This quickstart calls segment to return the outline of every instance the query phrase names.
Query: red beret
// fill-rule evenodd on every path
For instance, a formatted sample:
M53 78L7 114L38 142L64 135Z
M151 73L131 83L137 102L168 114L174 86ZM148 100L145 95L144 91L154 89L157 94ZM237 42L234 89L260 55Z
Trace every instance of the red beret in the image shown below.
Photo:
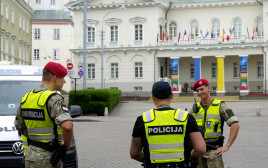
M67 69L65 67L58 63L52 62L48 62L44 68L45 68L58 77L62 78L66 76L67 74Z
M209 84L207 80L205 79L201 79L197 80L194 84L193 89L195 92L197 88L204 85L208 85Z

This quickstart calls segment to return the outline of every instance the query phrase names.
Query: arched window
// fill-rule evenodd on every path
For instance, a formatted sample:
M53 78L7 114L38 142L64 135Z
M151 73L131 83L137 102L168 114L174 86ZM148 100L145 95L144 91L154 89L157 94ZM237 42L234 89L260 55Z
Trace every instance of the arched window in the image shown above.
M191 24L191 39L193 39L199 35L199 33L198 22L196 21L192 21Z
M257 30L257 36L263 36L263 18L259 18L257 21L257 27L256 32Z
M176 37L177 33L177 26L175 22L171 22L169 25L169 37L171 41L172 39L173 41L174 37Z
M219 36L220 34L220 23L218 19L214 19L216 20L213 20L212 25L212 34L211 38L215 38Z
M238 18L239 19L235 19L234 22L234 30L235 28L234 37L236 38L240 37L242 33L242 21Z

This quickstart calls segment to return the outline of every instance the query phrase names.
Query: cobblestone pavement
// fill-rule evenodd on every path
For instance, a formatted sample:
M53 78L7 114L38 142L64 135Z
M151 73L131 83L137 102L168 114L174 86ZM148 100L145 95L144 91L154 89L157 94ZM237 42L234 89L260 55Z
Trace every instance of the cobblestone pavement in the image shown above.
M138 162L131 159L129 155L130 141L133 127L137 116L147 109L154 107L153 103L141 102L130 102L128 103L119 103L109 114L110 116L101 117L87 116L78 117L74 122L75 132L75 136L77 145L79 162L79 168L140 168L141 164ZM268 168L268 136L267 132L268 120L268 101L255 101L253 102L227 102L226 105L233 109L233 110L240 121L240 130L237 139L231 148L223 156L224 162L226 168ZM185 102L183 103L178 102L172 103L172 107L184 109L192 106L192 103ZM225 124L224 134L226 138L225 143L228 141L229 129ZM256 106L260 107L261 112L261 116L256 116Z

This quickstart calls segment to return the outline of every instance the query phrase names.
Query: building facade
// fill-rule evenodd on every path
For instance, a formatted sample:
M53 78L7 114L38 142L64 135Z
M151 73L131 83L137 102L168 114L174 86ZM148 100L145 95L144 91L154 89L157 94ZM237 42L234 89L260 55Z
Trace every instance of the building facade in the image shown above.
M74 25L70 15L70 11L58 10L36 10L32 20L32 28L33 34L32 38L33 42L32 53L32 64L39 66L44 66L51 61L59 63L66 67L68 62L71 62L71 57L72 59L71 53L69 49L73 48L73 29ZM67 92L71 89L71 81L69 77L65 77L66 83L62 89Z
M100 1L89 1L87 8L87 52L86 57L87 61L86 84L87 88L93 88L97 89L101 87L101 72L104 72L104 87L119 89L124 92L139 91L150 92L153 83L159 80L165 80L170 81L175 90L180 92L186 81L192 90L193 82L200 78L208 78L213 90L219 95L223 95L229 92L236 92L244 95L253 92L267 92L268 84L267 79L268 75L266 54L268 45L268 36L264 31L268 26L267 16L268 8L268 0L252 0L176 0L169 2L162 0L104 0ZM71 51L74 55L75 64L83 61L83 2L78 1L67 4L68 9L74 13L73 20L75 25L74 30L74 47ZM102 60L101 53L101 33L102 27L104 31L103 38L104 45L103 49L104 53ZM123 5L127 7L125 11L116 11ZM78 88L82 89L82 79L78 83ZM103 60L103 69L100 67Z
M32 8L23 0L0 0L0 52L1 56L0 57L0 61L7 61L13 63L11 64L16 64L31 65L31 58L32 36L32 24L31 17L34 12Z

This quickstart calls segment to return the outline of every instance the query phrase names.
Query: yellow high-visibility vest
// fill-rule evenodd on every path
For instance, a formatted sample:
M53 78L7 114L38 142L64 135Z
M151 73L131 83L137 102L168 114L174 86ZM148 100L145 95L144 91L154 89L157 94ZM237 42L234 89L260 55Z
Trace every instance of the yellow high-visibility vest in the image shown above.
M193 113L194 118L195 118L198 125L199 129L203 130L203 135L205 140L206 139L216 138L222 135L222 128L221 130L222 125L220 113L220 110L221 100L214 99L213 101L207 110L206 112L203 107L200 104L200 102L197 103L197 107L199 108L199 112L197 113ZM218 128L215 128L216 127Z
M32 91L27 93L22 99L21 103L21 107L22 115L24 119L27 129L30 141L31 140L37 141L45 143L51 142L55 137L54 128L55 125L56 127L58 136L58 140L61 141L63 140L62 135L62 131L59 125L56 126L54 122L50 117L47 111L47 106L46 104L49 97L56 94L58 94L54 92L49 90L44 90L36 93Z
M145 126L146 137L148 141L149 148L150 158L151 163L161 163L180 162L184 162L184 141L186 130L188 116L188 112L179 109L175 110L158 111L154 109L144 112L142 116Z

